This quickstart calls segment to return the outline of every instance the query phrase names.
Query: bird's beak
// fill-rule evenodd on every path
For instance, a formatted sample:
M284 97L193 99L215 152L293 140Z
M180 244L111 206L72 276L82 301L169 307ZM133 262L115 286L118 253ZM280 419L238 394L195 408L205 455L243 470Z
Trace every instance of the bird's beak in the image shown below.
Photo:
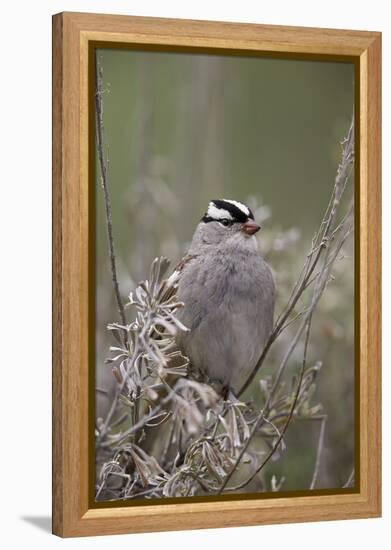
M241 229L244 233L250 236L253 235L261 229L261 227L253 221L251 220L247 220L243 225Z

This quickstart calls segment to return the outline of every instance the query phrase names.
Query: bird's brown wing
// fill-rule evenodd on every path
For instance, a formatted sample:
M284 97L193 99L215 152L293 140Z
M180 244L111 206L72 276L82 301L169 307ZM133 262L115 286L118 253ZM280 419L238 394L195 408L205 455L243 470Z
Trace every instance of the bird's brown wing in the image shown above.
M187 254L177 263L173 272L163 283L160 290L159 297L164 301L168 301L171 297L175 295L178 283L182 272L185 266L197 256L193 254Z

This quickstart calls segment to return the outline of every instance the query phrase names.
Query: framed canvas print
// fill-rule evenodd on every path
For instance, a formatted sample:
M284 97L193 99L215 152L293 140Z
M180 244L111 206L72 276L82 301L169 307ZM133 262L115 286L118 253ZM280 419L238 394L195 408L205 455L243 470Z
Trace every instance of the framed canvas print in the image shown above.
M72 13L62 13L53 17L53 532L61 537L380 516L381 487L380 464L380 96L381 38L379 33Z

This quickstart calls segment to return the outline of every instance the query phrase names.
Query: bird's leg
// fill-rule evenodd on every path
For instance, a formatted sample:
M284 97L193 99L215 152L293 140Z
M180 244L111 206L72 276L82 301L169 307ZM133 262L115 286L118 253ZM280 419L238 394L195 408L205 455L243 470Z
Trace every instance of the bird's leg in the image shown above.
M231 389L229 385L230 384L224 384L221 390L221 394L224 401L228 401L230 399Z

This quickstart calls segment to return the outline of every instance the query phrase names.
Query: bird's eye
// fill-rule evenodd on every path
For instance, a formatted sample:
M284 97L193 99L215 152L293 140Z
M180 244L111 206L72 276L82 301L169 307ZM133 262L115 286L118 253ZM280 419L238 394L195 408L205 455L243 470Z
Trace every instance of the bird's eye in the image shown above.
M231 225L231 220L225 219L221 219L220 222L222 225L227 226Z

